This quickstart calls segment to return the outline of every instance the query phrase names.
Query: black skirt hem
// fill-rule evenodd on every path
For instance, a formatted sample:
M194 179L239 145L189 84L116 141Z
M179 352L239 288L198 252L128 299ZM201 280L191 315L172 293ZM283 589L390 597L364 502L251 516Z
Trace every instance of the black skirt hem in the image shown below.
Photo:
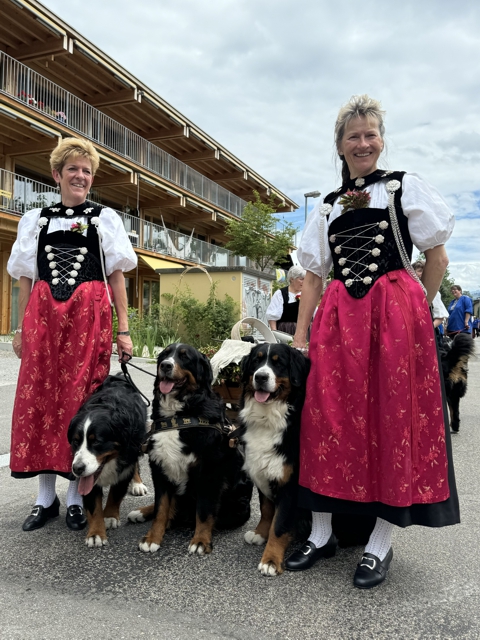
M42 471L24 472L19 472L11 471L11 477L18 479L26 479L35 477L42 474L54 474L64 478L68 480L76 480L75 476L70 472L65 472L49 470L40 470Z

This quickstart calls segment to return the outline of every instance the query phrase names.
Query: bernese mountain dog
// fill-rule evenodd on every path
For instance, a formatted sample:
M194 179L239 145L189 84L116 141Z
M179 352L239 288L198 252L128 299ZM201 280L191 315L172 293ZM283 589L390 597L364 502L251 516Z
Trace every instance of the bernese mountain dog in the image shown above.
M194 534L188 548L191 554L203 555L212 552L212 535L214 529L231 529L243 525L250 516L250 502L253 486L242 469L243 459L238 449L229 447L229 438L225 428L225 412L223 401L212 389L212 372L209 360L195 348L186 344L172 344L159 354L152 407L153 426L147 445L155 496L154 504L129 512L128 519L133 522L141 522L153 518L152 526L138 545L143 552L155 552L160 548L167 527L184 526L194 528Z
M305 398L306 382L311 362L299 351L285 344L263 344L255 346L242 362L243 392L239 416L240 424L238 434L245 447L245 469L257 487L259 495L261 518L255 530L249 531L244 536L245 542L255 545L267 544L257 569L264 575L273 576L283 573L285 552L292 539L307 538L311 527L311 513L297 506L299 467L299 450L301 413ZM332 525L340 547L356 546L366 543L375 523L375 517L335 513L332 519Z
M445 387L446 397L450 415L450 425L453 432L458 433L460 426L460 416L459 409L460 399L463 398L467 390L468 368L468 362L469 358L474 352L474 345L472 337L466 333L458 333L453 340L445 337L440 347L441 365Z
M72 474L79 479L79 492L83 497L88 523L86 542L88 547L101 547L108 543L106 530L117 528L120 523L119 513L121 503L132 481L143 486L138 475L138 461L141 454L141 447L146 438L146 406L141 396L124 378L121 373L116 376L108 376L104 382L81 407L69 425L68 438L73 453ZM102 505L103 487L110 487L105 509Z
M285 344L261 344L254 347L249 355L242 360L242 373L243 391L239 418L240 426L239 437L245 448L245 469L257 488L259 495L261 518L255 530L246 532L244 539L249 544L261 545L267 543L258 568L261 573L268 576L283 573L285 552L300 524L308 532L305 522L310 514L297 508L299 461L300 418L305 396L306 381L310 364L308 359L299 351Z

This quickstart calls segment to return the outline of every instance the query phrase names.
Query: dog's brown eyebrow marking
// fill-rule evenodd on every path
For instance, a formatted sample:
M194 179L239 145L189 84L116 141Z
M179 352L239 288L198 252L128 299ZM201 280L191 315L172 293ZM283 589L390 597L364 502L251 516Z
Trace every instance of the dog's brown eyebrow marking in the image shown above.
M277 361L279 357L278 355L273 355L272 358L273 361Z
M263 355L264 355L262 351L259 351L258 353L258 357L263 357Z
M181 354L185 354L186 353L186 349L181 349L180 352Z
M95 435L93 434L89 434L88 436L88 440L92 441L95 440Z

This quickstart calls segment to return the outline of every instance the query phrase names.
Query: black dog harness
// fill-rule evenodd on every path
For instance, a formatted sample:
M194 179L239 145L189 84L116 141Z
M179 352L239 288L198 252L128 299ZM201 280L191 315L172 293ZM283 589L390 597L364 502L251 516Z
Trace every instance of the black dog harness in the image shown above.
M142 452L146 454L148 447L148 442L153 435L160 432L172 431L195 427L205 428L205 427L214 429L222 435L230 436L231 432L231 428L228 424L224 424L220 422L215 423L211 423L203 417L184 417L186 418L175 417L171 418L165 418L156 420L141 447Z

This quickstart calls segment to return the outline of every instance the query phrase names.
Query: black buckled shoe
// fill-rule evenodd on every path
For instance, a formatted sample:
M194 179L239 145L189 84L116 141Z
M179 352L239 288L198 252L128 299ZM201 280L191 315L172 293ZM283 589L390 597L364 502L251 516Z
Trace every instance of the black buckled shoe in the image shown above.
M356 588L368 589L376 586L382 583L386 578L393 555L393 550L391 546L384 559L382 562L377 556L365 552L355 572L353 581Z
M44 507L40 505L35 505L32 510L30 515L27 517L22 526L23 531L32 531L43 527L48 520L57 516L58 518L60 502L58 496L55 496L54 502L48 507Z
M67 508L66 517L66 523L69 529L76 531L81 530L85 528L87 524L87 519L83 507L78 505L72 505Z
M334 556L338 542L336 536L332 533L328 541L324 546L317 548L311 541L307 541L301 548L289 556L285 563L285 568L290 571L301 571L309 569L319 558L329 558Z

